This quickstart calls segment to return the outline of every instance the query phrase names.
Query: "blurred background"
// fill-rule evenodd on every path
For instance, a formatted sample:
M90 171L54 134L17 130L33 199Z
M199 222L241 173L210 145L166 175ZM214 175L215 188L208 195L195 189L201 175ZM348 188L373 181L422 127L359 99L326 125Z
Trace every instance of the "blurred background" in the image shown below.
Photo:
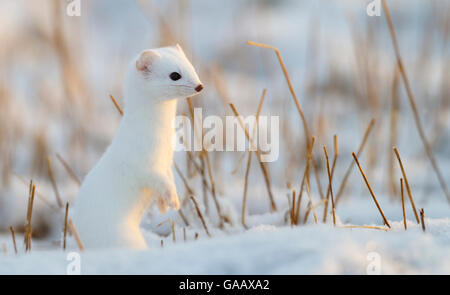
M316 137L314 156L323 191L328 183L322 146L326 144L332 156L334 134L339 137L339 157L336 164L335 178L337 187L352 160L351 152L356 152L371 119L375 117L376 122L360 160L377 193L394 202L398 202L400 172L391 146L399 147L416 198L422 202L447 202L424 151L398 69L384 13L370 17L366 13L367 0L251 0L237 1L183 0L147 1L109 0L81 1L81 16L67 16L67 0L0 0L0 226L5 230L10 224L23 224L27 198L27 183L33 178L39 194L35 207L43 209L32 218L45 229L49 224L47 220L58 207L51 181L51 173L62 201L74 199L79 186L77 179L82 180L108 146L121 119L110 99L111 93L123 107L123 79L128 62L141 50L180 43L206 86L204 91L193 99L194 105L203 108L203 115L233 115L227 102L233 102L242 115L255 115L262 89L269 91L261 114L280 116L280 158L268 165L273 191L280 208L288 207L286 195L292 187L299 187L305 164L305 140L302 124L274 51L247 45L247 40L273 45L280 50L312 134ZM450 178L450 0L389 0L389 4L401 52L426 134L447 182ZM243 152L210 152L210 157L218 199L231 201L238 213L240 209L247 158ZM261 171L254 160L249 179L249 215L270 211ZM348 203L353 198L370 198L357 169L353 169L343 200ZM175 161L198 194L202 191L200 175L193 170L185 153L175 154ZM311 179L312 196L317 201L322 197L319 188ZM186 101L179 101L179 114L189 114ZM177 177L179 196L185 196L183 182ZM208 206L205 196L201 206Z

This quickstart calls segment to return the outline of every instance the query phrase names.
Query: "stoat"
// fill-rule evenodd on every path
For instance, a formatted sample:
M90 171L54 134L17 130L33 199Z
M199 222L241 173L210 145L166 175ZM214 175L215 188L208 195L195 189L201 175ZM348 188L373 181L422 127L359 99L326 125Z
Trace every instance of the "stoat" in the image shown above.
M180 207L171 168L173 159L173 139L177 99L192 96L198 93L204 88L195 70L179 45L175 46L145 50L132 61L126 74L124 115L112 142L99 161L84 179L75 203L73 221L83 244L87 248L114 247L142 249L147 246L139 227L144 212L156 199L159 210L164 214L170 207L176 210Z

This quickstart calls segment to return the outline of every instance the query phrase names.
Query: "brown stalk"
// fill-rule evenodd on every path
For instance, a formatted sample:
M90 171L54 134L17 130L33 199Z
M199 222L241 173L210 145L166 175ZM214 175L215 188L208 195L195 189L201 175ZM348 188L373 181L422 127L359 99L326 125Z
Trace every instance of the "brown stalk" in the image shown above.
M418 216L416 208L411 191L408 179L407 178L402 162L397 148L395 147L393 147L393 149L396 155L400 166L404 181L408 194L412 209L416 218L417 223L420 224L419 216Z
M172 234L172 238L174 243L176 243L176 239L175 228L175 224L173 220L171 218L169 221L171 226Z
M409 101L411 107L418 132L424 146L427 155L440 184L443 191L446 197L448 202L450 203L450 193L447 186L445 181L440 171L431 148L424 131L422 125L417 107L415 101L403 63L399 48L398 42L386 0L382 0L383 9L384 9L395 53L398 65L402 79L404 83ZM406 185L406 178L405 183Z
M310 211L312 211L314 219L315 224L318 224L318 219L315 210L315 208L313 203L311 194L310 189L310 183L309 176L307 173L306 178L306 187L307 195L309 199L310 207ZM307 218L307 215L305 215L305 222ZM307 161L310 161L311 158L309 157Z
M307 173L309 173L309 166L307 165L306 164L305 168L301 183L299 193L299 195L297 199L297 204L296 209L295 218L297 222L296 224L298 224L298 222L300 214L300 208L302 196L303 195L304 185Z
M275 47L265 44L249 41L247 41L247 44L250 45L269 49L274 50L278 59L286 80L293 99L295 103L298 112L301 118L303 125L305 134L306 144L306 150L308 150L310 145L310 134L306 120L303 112L298 100L292 84L290 78L283 60L281 55L278 49Z
M80 251L84 251L84 247L81 241L77 231L71 219L70 218L68 224L70 229L75 239Z
M63 235L63 250L66 250L66 242L68 227L68 216L69 208L69 204L67 201L65 208L64 228Z
M194 204L197 214L199 217L206 233L209 236L207 237L211 237L210 233L209 232L206 224L202 214L198 206L198 204L194 197L192 196L190 196L190 197Z
M213 176L208 152L205 149L203 143L204 133L203 126L200 126L201 134L201 138L202 150L200 154L202 160L203 157L206 161L206 165L209 178L210 182L211 192L219 218L220 221L219 226L221 229L223 226L224 218L221 212L220 204L219 203L216 195L215 184ZM194 112L192 102L190 98L187 98L187 101L192 120L194 125L193 127L195 132L196 125L196 121L194 117ZM204 174L204 168L202 173Z
M404 191L403 178L400 178L401 195L402 203L402 209L404 225L405 230L407 230L407 224L405 208L404 195Z
M333 225L336 226L335 206L334 201L332 186L332 178L331 169L330 169L328 153L326 147L324 146L323 148L326 159L327 169L329 183L328 189L330 192L332 204ZM327 199L328 201L328 198Z
M244 132L248 141L250 142L252 148L253 148L259 162L261 169L263 173L265 182L269 197L271 209L271 211L277 211L277 207L275 202L273 196L271 188L270 180L267 168L264 162L262 161L260 152L253 142L252 138L250 136L248 131L243 122L241 117L233 104L234 103L229 104L234 114L238 120L240 125Z
M291 218L291 226L295 225L296 224L295 215L296 217L295 210L296 193L295 188L292 193L292 204L290 212Z
M51 160L49 156L47 156L47 163L48 173L55 196L59 209L63 207L63 205L56 183L52 167L51 166Z
M336 135L334 135L334 155L333 162L331 170L331 177L333 178L336 164L339 152L338 145L338 136ZM324 209L323 222L326 223L327 219L328 206L328 202L330 193L330 187L328 187L327 192L326 198L325 200Z
M391 227L384 214L377 200L369 183L359 162L357 157L355 153L352 153L352 155L360 171L372 197L385 223L390 229Z
M6 244L4 243L2 243L2 247L4 255L5 256L7 256L7 251Z
M252 156L252 152L250 149L248 152L248 158L244 179L244 189L242 205L241 220L242 224L246 229L247 227L245 223L246 199L247 199L248 180L251 164ZM256 120L255 125L253 129L253 137L254 139L257 129L258 121L262 108L266 96L267 90L263 89L262 95L260 99L260 100L256 114Z
M117 110L120 114L122 117L123 115L124 114L122 109L121 108L112 94L109 95L109 96L111 100L115 106Z
M81 182L74 172L73 170L65 160L58 154L56 154L57 159L58 159L63 166L67 172L76 183L80 186L81 186Z
M13 244L15 253L16 254L18 253L17 248L16 240L15 238L15 234L14 230L12 226L9 227L10 230Z
M297 225L298 223L300 212L300 208L302 196L303 195L304 185L307 180L309 180L310 163L309 159L311 158L308 155L307 159L303 176L300 187L299 194L297 201L296 211L296 215L295 219L297 220ZM309 147L308 154L312 156L312 152L314 145L315 141L315 137L313 136L311 140L311 144ZM305 223L307 218L309 214L309 208L305 213L305 218L303 223Z
M396 145L397 135L398 118L400 105L399 104L399 93L398 89L399 71L397 66L396 66L393 80L391 93L392 99L389 132L390 132L389 141L389 146L388 169L388 177L390 185L390 189L393 195L396 195L396 185L397 183L395 179L395 161L393 153L389 150Z
M426 231L424 217L424 210L422 207L420 210L421 223L423 232L425 232Z
M33 206L34 202L35 190L35 186L31 180L30 182L29 195L27 211L27 221L25 231L25 243L26 251L30 251L31 249L31 244L32 232L31 223Z
M336 196L336 201L335 199L336 207L343 193L349 176L353 168L354 163L352 160L351 162L345 173L344 177L340 186L338 192ZM370 122L366 130L361 143L358 150L357 155L358 158L362 152L364 148L370 133L375 123L375 119L373 118Z
M376 226L367 226L351 225L345 225L343 226L338 226L338 228L347 228L352 229L356 228L365 229L371 229L382 230L386 231L390 229L382 227Z

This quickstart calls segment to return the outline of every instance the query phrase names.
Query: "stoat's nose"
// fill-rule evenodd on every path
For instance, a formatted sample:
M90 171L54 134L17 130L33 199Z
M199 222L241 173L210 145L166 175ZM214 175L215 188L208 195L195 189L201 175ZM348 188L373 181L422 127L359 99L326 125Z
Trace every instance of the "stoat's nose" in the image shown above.
M204 85L200 84L194 89L198 92L202 91L203 87L203 86Z

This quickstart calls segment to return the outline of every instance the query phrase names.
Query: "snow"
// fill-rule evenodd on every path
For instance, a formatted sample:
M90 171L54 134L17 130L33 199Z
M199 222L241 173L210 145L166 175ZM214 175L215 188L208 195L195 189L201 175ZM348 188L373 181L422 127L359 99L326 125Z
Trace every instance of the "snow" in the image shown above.
M377 253L380 258L381 274L450 274L450 218L442 219L426 219L427 232L423 233L420 226L410 223L408 231L403 231L403 222L392 222L392 231L386 232L377 230L333 228L329 225L309 225L295 228L260 225L248 231L229 235L215 231L213 239L205 237L193 242L192 231L188 232L189 241L183 242L179 230L177 240L174 244L171 237L164 239L164 248L159 247L160 242L158 237L150 233L146 236L153 245L150 249L138 252L118 250L84 251L81 255L81 274L305 274L366 274L370 261L370 253ZM68 266L67 253L60 251L33 251L29 254L11 255L0 259L0 274L65 274Z
M184 41L194 54L192 59L206 85L204 92L193 101L204 108L204 115L223 115L231 113L223 105L214 86L212 66L221 66L228 97L243 115L254 114L261 91L267 87L268 93L261 115L280 115L280 158L269 165L273 194L280 211L271 213L263 177L254 156L250 172L246 222L249 229L244 229L240 224L246 156L235 174L231 174L243 153L210 153L217 193L222 210L231 222L220 231L213 200L209 197L209 207L204 203L199 175L189 179L212 237L207 236L190 200L182 210L191 225L186 226L176 211L163 216L153 208L140 225L150 247L138 252L117 249L87 250L81 253L81 274L372 274L378 265L381 274L450 274L450 209L424 152L402 84L399 85L400 101L397 142L417 208L424 208L426 232L416 222L406 194L407 231L403 230L402 210L399 193L390 196L387 183L391 95L394 55L384 17L367 19L365 12L367 1L349 0L221 1L195 0L183 20L169 23L178 32L190 30ZM66 31L80 23L82 40L73 35L67 39L90 91L74 105L66 99L54 50L49 49L29 28L42 26L43 32L52 32L50 1L37 4L22 0L7 0L0 3L0 40L5 46L0 49L1 77L8 77L0 87L8 86L10 99L4 100L0 94L0 163L4 164L4 150L11 159L11 169L27 181L32 177L40 195L36 198L32 223L35 229L46 228L51 231L45 239L33 239L32 252L24 253L22 233L17 233L18 255L14 254L8 226L20 227L24 225L27 203L27 186L12 174L7 185L2 181L0 187L0 246L6 245L7 254L0 253L0 274L67 274L67 253L79 251L72 236L68 238L69 249L64 253L60 246L63 213L49 208L46 203L54 204L54 195L46 173L35 169L34 141L40 136L45 139L42 155L50 155L61 197L72 204L79 189L54 156L57 152L64 157L81 180L99 158L115 133L120 117L107 97L111 92L122 105L122 80L128 60L143 48L156 46L159 37L157 13L173 21L177 14L173 9L179 1L154 1L155 8L148 20L134 2L103 0L84 2L80 19L65 19ZM446 85L444 69L449 47L442 49L441 35L434 25L430 35L430 16L435 13L426 1L411 0L407 10L399 0L389 2L402 54L424 126L445 179L450 185L450 112L441 97ZM305 163L301 156L304 140L301 123L275 56L272 52L246 45L247 39L276 45L280 50L309 124L317 138L314 152L323 189L328 183L322 148L326 144L332 157L332 135L339 134L339 155L332 187L336 191L371 118L376 117L376 125L359 160L366 172L375 194L393 229L387 231L364 228L342 228L349 225L382 227L383 221L356 166L352 169L345 193L336 210L338 226L333 228L329 214L327 224L314 224L311 213L306 223L290 228L288 218L289 198L292 192L285 187L287 182L298 191ZM360 85L348 17L352 13L364 34L368 22L373 25L375 41L369 54L378 57L376 77L379 81L380 107L374 112L354 97L354 88ZM316 62L312 61L310 38L315 25L317 30ZM315 97L310 96L307 83L316 79L321 89ZM186 175L185 153L175 153L175 161ZM312 202L318 203L320 199L314 178L311 178ZM177 189L181 198L187 197L181 180L175 173ZM176 240L174 244L168 218L175 220ZM420 63L424 42L430 51L424 62ZM301 208L301 218L305 212L308 198L304 192ZM186 104L180 101L179 113L187 113ZM317 206L317 216L322 220L323 206ZM395 179L402 177L399 168L395 166ZM370 154L379 155L371 166ZM333 89L333 82L342 83L341 88ZM333 81L332 71L342 80ZM325 132L319 132L320 119ZM426 43L422 37L433 36ZM186 229L187 242L182 238ZM433 1L438 8L441 1Z

